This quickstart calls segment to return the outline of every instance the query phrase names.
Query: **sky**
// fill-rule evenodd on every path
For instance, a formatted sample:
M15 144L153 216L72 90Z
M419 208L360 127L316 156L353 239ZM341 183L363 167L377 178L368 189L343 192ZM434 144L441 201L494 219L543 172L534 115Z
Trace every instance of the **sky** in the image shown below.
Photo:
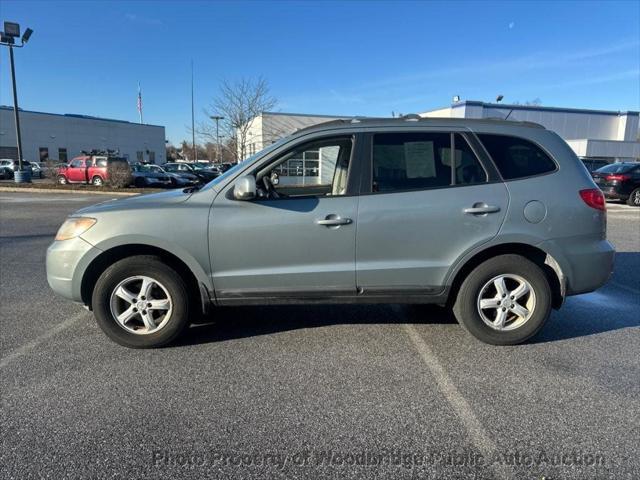
M465 100L493 101L499 93L506 103L539 100L543 106L640 111L640 1L463 2L311 1L190 2L186 1L39 2L0 0L0 21L14 21L35 31L26 47L15 51L20 108L55 113L76 113L138 122L136 105L138 81L142 89L145 123L165 125L167 138L174 143L190 137L191 107L191 60L194 64L196 122L206 119L203 110L213 102L222 80L264 77L278 101L274 111L334 115L389 116L393 113L416 113L449 105L454 94ZM0 48L0 104L12 105L7 48Z

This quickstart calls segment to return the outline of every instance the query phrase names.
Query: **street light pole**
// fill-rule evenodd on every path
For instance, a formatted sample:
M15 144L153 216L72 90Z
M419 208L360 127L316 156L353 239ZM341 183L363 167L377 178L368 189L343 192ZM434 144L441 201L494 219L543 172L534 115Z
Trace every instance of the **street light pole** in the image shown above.
M14 179L16 183L31 182L31 169L23 171L23 158L21 134L21 130L19 120L19 110L15 72L14 47L21 48L27 43L33 32L31 28L27 28L21 38L20 44L16 44L15 40L20 37L20 25L16 23L4 21L4 31L0 32L0 45L9 47L10 66L12 82L14 109L14 115L16 132L18 169L14 171Z
M221 150L219 134L219 121L224 119L224 117L215 115L209 117L216 122L216 139L217 153L217 157L218 163L221 163Z
M13 93L14 111L15 124L16 130L17 144L18 164L20 173L22 170L22 160L23 158L22 153L22 149L21 132L19 120L19 111L17 91L16 83L13 46L9 45L10 66L11 72Z

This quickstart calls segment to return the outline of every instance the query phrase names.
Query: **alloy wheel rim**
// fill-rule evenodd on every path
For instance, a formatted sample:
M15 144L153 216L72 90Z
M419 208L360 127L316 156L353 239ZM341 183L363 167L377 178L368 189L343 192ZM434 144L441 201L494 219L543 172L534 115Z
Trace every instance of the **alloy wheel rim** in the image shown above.
M639 190L634 193L634 204L636 205L640 205L640 190Z
M487 281L481 289L477 301L477 310L484 323L494 330L501 331L511 331L521 327L529 320L535 311L536 301L535 291L530 283L521 276L512 274L501 274Z
M157 332L166 326L171 317L173 304L170 294L163 284L149 276L132 276L123 280L113 289L110 299L110 308L113 318L120 327L131 333L142 335L147 335Z

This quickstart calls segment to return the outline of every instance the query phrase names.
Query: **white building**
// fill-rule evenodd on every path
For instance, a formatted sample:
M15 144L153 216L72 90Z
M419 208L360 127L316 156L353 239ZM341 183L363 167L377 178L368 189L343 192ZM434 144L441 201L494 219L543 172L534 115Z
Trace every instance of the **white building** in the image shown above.
M555 132L563 138L581 159L603 159L609 162L618 161L640 161L639 120L639 113L631 111L624 112L550 107L517 105L487 103L476 101L465 101L455 103L448 107L421 113L422 117L473 118L495 118L538 123Z
M34 161L44 161L48 159L66 161L81 154L82 151L101 150L116 150L131 162L141 161L159 164L166 163L165 148L165 127L159 126L133 123L125 121L70 114L57 114L19 110L20 119L23 155L25 160ZM13 108L0 105L0 158L17 158L16 135Z
M349 117L339 116L271 112L264 112L252 120L247 135L245 158L252 155L281 138L294 132L299 129L309 126L337 119Z
M250 156L283 137L305 127L345 117L321 115L269 112L264 112L252 120L247 135L245 157ZM277 171L280 176L280 184L285 185L302 185L331 183L335 166L336 147L327 147L314 150L308 150L292 157L278 167Z
M462 101L445 108L419 113L424 117L465 118L495 118L538 123L559 134L570 146L581 159L603 159L609 162L618 161L640 161L639 113L632 111L625 112L502 104L495 104L476 101ZM304 127L336 119L350 117L305 114L265 112L252 121L249 131L245 156L249 156L284 136Z

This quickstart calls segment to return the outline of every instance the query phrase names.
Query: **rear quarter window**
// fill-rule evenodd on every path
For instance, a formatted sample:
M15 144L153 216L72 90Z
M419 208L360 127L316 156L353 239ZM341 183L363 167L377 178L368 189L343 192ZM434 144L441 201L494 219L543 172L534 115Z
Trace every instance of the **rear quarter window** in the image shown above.
M506 180L528 177L548 173L556 170L557 167L554 161L539 147L530 141L520 138L503 135L478 134L478 137L492 158L502 177Z

